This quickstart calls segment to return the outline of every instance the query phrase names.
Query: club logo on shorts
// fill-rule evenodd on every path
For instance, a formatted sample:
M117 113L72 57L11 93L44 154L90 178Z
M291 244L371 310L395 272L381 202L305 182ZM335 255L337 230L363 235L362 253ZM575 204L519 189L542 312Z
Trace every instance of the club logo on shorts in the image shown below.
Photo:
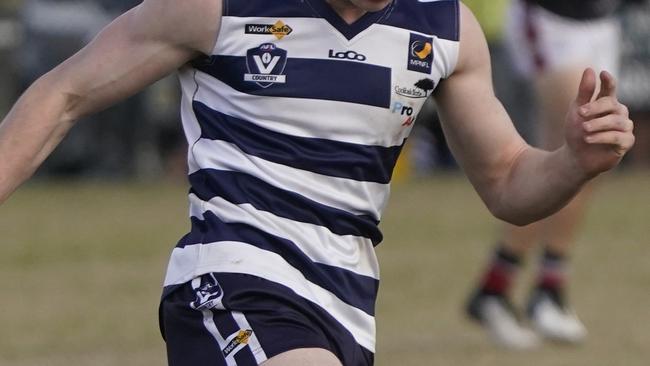
M244 80L248 82L254 82L260 86L266 88L274 84L282 84L286 83L286 76L284 73L287 61L287 51L280 48L271 43L264 43L258 47L247 50L246 64L248 73L244 74Z
M222 300L224 293L222 289L213 274L211 273L196 279L200 281L200 285L195 291L196 299L190 303L190 307L197 310L201 310L217 308L223 308Z
M245 34L268 35L272 34L279 40L292 33L293 29L288 25L285 24L282 20L278 20L275 24L246 24L245 29Z
M410 36L408 60L408 70L429 74L431 73L434 56L433 47L433 38L411 33Z
M228 338L232 338L224 348L223 353L226 357L232 353L233 354L237 352L242 348L247 345L254 332L250 329L242 330L232 335Z

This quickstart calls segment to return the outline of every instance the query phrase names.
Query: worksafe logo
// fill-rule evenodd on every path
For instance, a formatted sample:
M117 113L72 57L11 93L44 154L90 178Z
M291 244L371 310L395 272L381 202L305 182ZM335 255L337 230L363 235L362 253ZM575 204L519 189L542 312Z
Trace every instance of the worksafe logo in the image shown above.
M227 357L228 355L236 353L240 350L247 345L254 332L250 329L242 330L228 338L232 338L228 343L223 350L223 355Z
M410 36L408 60L408 70L429 74L431 73L434 56L432 43L434 38L422 36L411 32Z
M265 43L256 48L247 50L246 64L248 73L244 74L244 80L248 82L254 82L260 86L266 88L274 84L282 84L286 83L286 76L284 73L287 61L287 51L280 48L271 43Z
M269 35L272 34L279 40L292 33L293 29L288 25L285 24L282 20L278 20L275 24L247 24L245 27L245 33L248 34Z

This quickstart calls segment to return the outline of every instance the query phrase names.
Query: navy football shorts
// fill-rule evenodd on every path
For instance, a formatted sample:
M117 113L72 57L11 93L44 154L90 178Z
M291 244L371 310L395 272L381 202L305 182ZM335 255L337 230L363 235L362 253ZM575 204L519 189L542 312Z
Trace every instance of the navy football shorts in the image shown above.
M373 364L374 354L358 345L352 335L331 316L321 308L299 296L287 287L250 275L226 273L210 273L197 278L164 295L160 307L160 327L167 346L168 361L170 366L255 366L280 353L299 348L322 348L330 351L338 357L344 366L369 366Z

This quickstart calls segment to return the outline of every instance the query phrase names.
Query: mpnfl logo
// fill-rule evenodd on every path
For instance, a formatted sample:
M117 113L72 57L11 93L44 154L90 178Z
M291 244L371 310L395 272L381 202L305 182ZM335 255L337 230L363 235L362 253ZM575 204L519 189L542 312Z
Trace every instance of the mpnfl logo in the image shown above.
M408 70L429 74L431 73L434 56L433 49L433 38L422 36L411 32L410 36L408 60Z
M248 72L244 76L244 80L248 82L254 82L260 86L266 88L274 84L282 84L286 83L286 76L284 73L287 61L287 51L279 48L271 43L265 43L256 48L247 50L246 64Z

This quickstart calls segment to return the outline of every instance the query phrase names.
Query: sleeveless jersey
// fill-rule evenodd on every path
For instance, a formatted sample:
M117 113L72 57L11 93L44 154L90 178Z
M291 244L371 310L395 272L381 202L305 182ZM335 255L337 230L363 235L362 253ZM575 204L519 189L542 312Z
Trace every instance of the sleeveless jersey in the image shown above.
M197 60L180 71L182 90L182 118L189 145L191 232L182 239L172 253L165 282L165 293L201 274L212 272L245 273L278 283L331 314L365 348L374 353L375 341L374 315L379 273L374 247L383 239L378 227L389 193L389 184L395 163L420 109L437 84L452 73L457 62L459 33L459 6L457 1L395 0L382 11L367 13L351 25L346 24L324 0L225 0L220 32L212 55Z

